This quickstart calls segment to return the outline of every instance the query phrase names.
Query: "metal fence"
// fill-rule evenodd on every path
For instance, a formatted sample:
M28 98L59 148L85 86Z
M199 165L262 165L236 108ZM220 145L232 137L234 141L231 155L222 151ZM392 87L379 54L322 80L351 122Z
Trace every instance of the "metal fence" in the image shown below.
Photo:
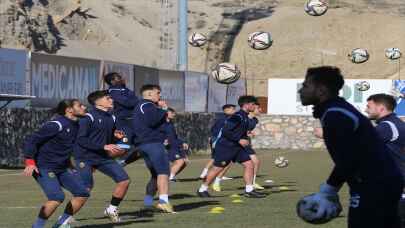
M103 80L103 75L110 72L118 72L126 79L128 88L135 91L139 95L139 89L145 84L159 84L162 88L162 95L168 104L180 112L220 112L222 104L229 103L236 103L237 97L245 93L245 79L240 79L237 83L227 86L217 83L207 73L182 71L171 71L125 63L114 62L106 60L87 59L34 53L20 50L0 49L0 66L1 92L7 91L11 94L28 95L36 96L36 98L29 101L15 103L8 107L21 108L50 108L55 106L59 100L69 98L78 98L86 102L87 95L94 90L107 88Z

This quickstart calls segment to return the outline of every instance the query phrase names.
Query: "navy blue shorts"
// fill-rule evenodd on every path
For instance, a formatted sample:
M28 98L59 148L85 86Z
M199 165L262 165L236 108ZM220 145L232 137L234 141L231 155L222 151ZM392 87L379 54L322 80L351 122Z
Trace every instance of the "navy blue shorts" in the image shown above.
M226 167L229 163L234 162L242 163L251 160L250 155L246 153L242 147L233 147L225 146L221 144L217 144L214 150L215 150L214 155L214 166L219 167Z
M129 141L125 142L120 142L122 143L130 145L133 144L133 136L132 123L132 119L117 119L116 124L116 129L118 130L122 130L125 134L125 138Z
M92 188L94 184L93 175L93 168L99 170L99 171L113 179L115 183L118 183L124 181L129 180L129 177L127 173L121 165L119 164L114 160L106 160L98 162L86 161L77 160L76 162L75 160L76 167L82 179L85 186L85 187L90 189Z
M163 143L148 143L150 144L145 144L141 145L138 147L142 154L146 165L154 178L158 175L169 175L170 173L170 164Z
M45 169L39 169L39 174L35 173L34 178L40 186L48 199L48 200L52 201L56 201L63 202L65 197L62 187L69 191L75 197L89 197L90 195L81 179L81 178L77 170L72 169L68 169L64 171L55 172L51 170Z
M402 183L399 181L392 180L394 181L384 181L384 183L372 184L363 184L351 189L350 194L351 195L348 219L348 228L400 228L399 207L398 207L402 192Z
M256 153L254 149L249 145L245 147L244 146L244 150L247 154L251 155L255 155Z
M182 149L174 150L173 148L172 150L168 150L168 157L170 162L173 162L180 159L185 159L187 155L187 151Z

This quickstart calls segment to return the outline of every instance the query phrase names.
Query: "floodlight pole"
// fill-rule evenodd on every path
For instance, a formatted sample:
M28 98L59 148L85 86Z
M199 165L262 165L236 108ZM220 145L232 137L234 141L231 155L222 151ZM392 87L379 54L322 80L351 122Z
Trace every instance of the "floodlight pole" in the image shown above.
M226 91L225 100L225 104L228 104L228 96L229 88L229 84L226 84Z
M188 5L187 0L179 0L178 3L178 54L177 65L177 69L181 71L187 71L188 69L188 46L187 42L188 26Z
M243 60L244 68L244 72L245 84L244 82L245 88L245 95L248 95L248 88L247 79L248 81L247 74L247 65L245 50L243 50Z

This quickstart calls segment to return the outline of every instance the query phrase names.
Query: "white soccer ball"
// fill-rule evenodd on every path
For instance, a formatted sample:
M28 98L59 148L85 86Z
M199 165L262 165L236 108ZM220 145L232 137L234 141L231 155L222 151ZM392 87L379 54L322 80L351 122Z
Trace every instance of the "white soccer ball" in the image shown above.
M313 224L322 224L326 223L339 216L342 210L342 207L339 201L338 197L322 195L314 193L304 197L298 201L296 208L297 215L302 219L307 222ZM330 210L331 214L328 214L328 210L320 211L322 206L334 210Z
M352 62L357 64L366 62L369 58L369 54L366 49L358 48L356 48L352 50L352 51L348 56L349 58Z
M250 34L249 33L248 42L249 46L253 48L253 49L262 50L269 48L272 45L273 41L270 33L266 32L258 31L260 32L254 32Z
M288 166L289 162L285 157L281 156L277 157L274 161L275 166L279 168L283 168Z
M189 44L195 47L199 47L204 45L207 41L207 40L206 36L200 33L195 32L191 34L188 39Z
M230 84L235 82L240 78L241 74L240 70L238 69L237 65L229 63L221 63L217 65L216 66L212 72L212 76L218 83L225 84Z
M359 81L361 82L357 82L355 85L356 89L360 91L366 91L370 89L370 85L369 82L365 81Z
M324 14L325 14L328 9L328 5L326 1L327 0L308 0L305 5L304 8L305 12L310 15L313 16L320 16Z
M389 48L385 50L385 55L388 59L393 60L399 59L400 58L402 54L399 48Z

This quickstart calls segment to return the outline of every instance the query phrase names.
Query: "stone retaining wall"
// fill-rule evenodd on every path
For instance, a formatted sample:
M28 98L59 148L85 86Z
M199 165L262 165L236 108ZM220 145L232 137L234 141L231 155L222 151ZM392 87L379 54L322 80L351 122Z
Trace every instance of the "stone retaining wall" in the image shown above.
M254 148L263 149L273 148L290 149L300 149L305 150L323 148L324 146L323 141L315 137L313 134L315 127L320 127L319 121L309 116L261 116L259 119L259 123L254 132L256 137L253 137L252 144Z

